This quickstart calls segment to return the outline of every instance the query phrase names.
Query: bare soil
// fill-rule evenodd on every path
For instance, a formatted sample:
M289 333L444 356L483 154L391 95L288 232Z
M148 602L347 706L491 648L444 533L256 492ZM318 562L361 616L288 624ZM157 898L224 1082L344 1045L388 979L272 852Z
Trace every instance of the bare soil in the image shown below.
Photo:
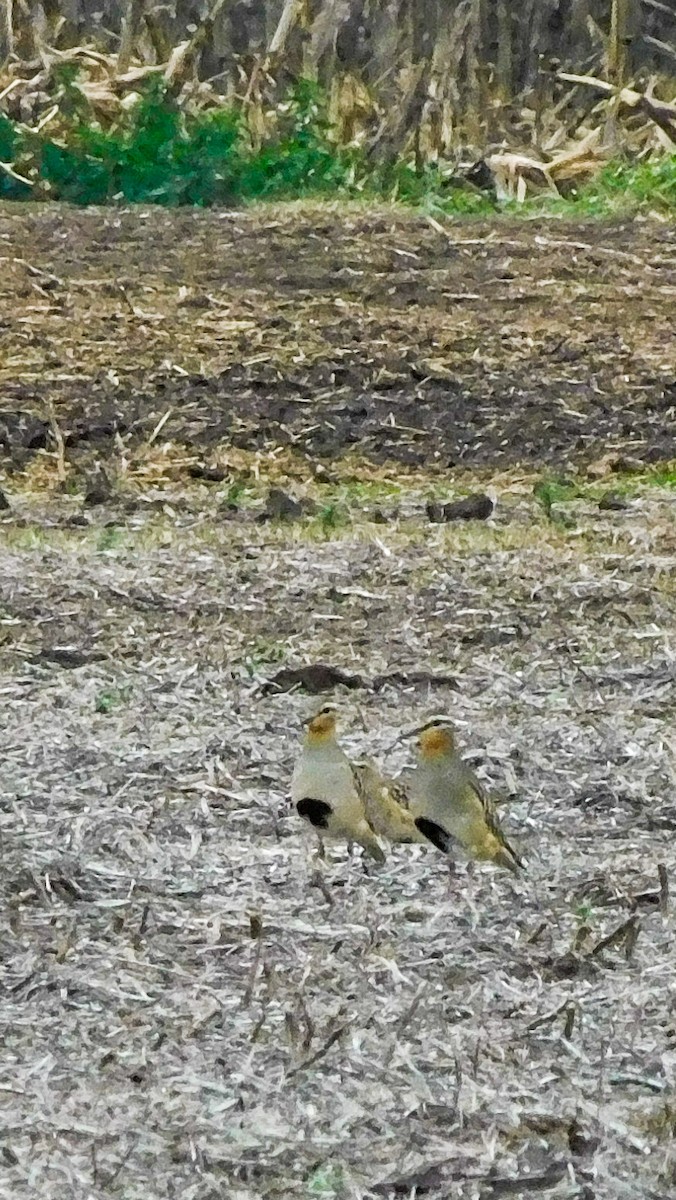
M676 1187L676 971L671 904L676 820L675 493L644 472L587 484L547 514L531 489L541 475L620 455L650 469L674 454L674 232L658 225L456 224L441 234L419 217L361 211L264 210L242 214L2 209L0 343L2 486L11 507L0 512L0 734L1 962L0 1197L14 1200L305 1199L480 1200L543 1196L569 1200L669 1200ZM411 760L399 731L433 709L454 715L464 750L500 801L505 826L530 863L524 879L445 860L421 847L395 847L381 868L336 845L323 865L286 799L301 722L318 699L268 686L280 669L321 663L344 669L352 686L336 685L347 749L371 753L396 771ZM497 501L489 521L430 524L424 506L478 486ZM271 483L309 503L293 520L264 519ZM96 463L103 464L112 489L102 504L84 502ZM625 509L599 511L599 495L621 485Z
M0 246L4 246L0 287L0 380L4 394L0 442L14 455L46 444L45 405L57 404L69 443L105 448L116 430L143 439L167 411L164 437L209 448L225 439L244 450L285 444L313 457L334 457L355 446L370 460L419 465L468 466L584 462L608 448L623 448L647 462L676 457L674 312L676 308L676 232L665 224L455 223L440 231L419 216L357 210L340 217L329 210L249 213L28 209L0 212Z

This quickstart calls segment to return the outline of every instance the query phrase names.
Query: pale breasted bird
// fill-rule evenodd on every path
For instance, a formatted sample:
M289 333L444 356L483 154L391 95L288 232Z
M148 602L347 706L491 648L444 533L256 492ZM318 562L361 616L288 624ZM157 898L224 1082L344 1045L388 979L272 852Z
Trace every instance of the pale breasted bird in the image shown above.
M405 788L396 780L382 774L374 763L368 759L352 763L357 789L361 797L367 819L373 830L380 836L393 843L426 843L430 840L417 827L413 816L408 809L408 798Z
M457 753L452 725L447 717L434 717L403 736L417 736L417 766L408 776L406 786L409 808L417 828L441 850L452 853L454 843L464 849L472 858L494 862L516 874L524 865L519 855L506 838L490 799L471 768Z
M313 827L321 839L328 836L358 843L377 861L385 862L385 854L366 813L358 775L336 739L337 710L335 705L327 703L308 721L300 755L294 770L291 785L291 798L299 815Z

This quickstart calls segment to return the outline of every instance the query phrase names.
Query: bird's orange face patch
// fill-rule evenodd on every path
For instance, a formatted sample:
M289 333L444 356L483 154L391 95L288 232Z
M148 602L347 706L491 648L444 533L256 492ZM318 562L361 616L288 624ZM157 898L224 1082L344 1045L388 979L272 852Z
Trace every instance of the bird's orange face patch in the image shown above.
M313 740L320 740L331 737L334 734L336 726L336 714L332 711L321 711L308 723L308 731Z
M434 757L447 754L454 750L454 740L452 732L448 728L441 726L432 726L421 733L418 745L424 757Z

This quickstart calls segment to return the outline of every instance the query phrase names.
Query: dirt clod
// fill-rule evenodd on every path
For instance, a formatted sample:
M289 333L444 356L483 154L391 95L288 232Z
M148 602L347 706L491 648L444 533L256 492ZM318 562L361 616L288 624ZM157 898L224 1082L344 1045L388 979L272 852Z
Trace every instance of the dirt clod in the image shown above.
M258 521L268 521L272 520L291 521L300 519L304 516L316 511L316 504L304 498L299 501L279 488L274 487L269 490L264 511L259 516Z
M629 507L629 503L623 496L616 492L610 491L605 493L599 502L599 511L626 511Z
M113 498L113 488L110 480L104 468L99 465L97 470L91 473L88 477L83 501L84 507L94 507L108 503Z
M265 685L265 691L285 692L298 688L313 695L329 691L338 686L354 689L362 688L368 686L366 682L360 675L348 673L340 669L321 663L293 668L287 667L277 672Z
M475 494L459 500L442 504L430 502L426 505L427 518L433 523L437 523L463 520L486 520L492 515L494 508L494 502L485 494Z

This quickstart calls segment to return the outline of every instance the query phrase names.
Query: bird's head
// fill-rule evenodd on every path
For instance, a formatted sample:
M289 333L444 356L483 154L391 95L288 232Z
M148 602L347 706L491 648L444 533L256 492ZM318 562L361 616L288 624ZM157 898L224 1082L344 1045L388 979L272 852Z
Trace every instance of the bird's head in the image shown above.
M327 703L306 722L308 740L312 745L331 739L335 734L337 719L337 706L331 703Z
M404 736L417 738L416 746L422 759L428 761L453 754L455 750L455 740L452 722L444 714L431 717L421 725L409 731Z

